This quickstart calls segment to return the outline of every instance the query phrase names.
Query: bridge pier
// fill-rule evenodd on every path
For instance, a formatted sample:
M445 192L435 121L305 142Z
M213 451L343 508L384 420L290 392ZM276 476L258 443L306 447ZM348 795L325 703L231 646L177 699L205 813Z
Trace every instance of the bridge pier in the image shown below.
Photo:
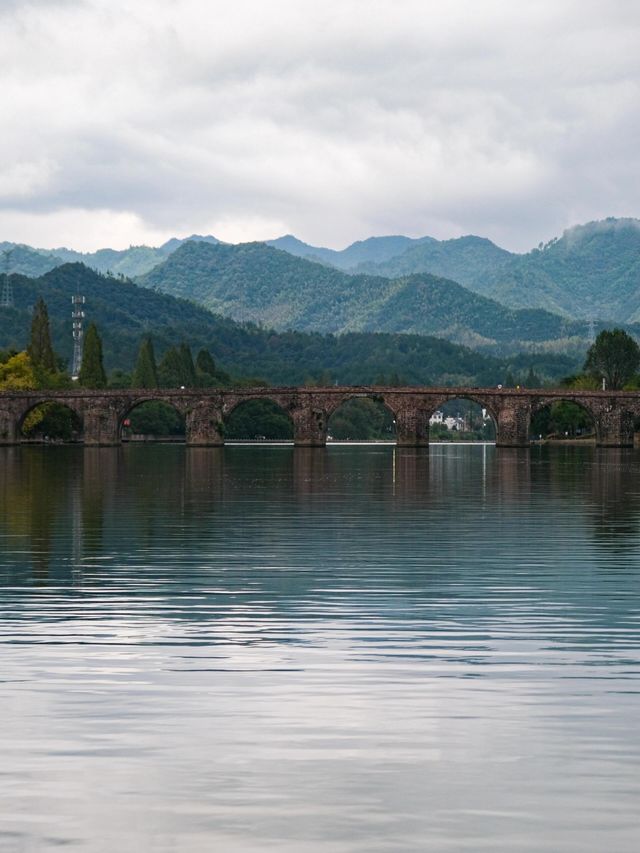
M506 399L497 413L496 426L496 447L529 447L530 407L529 402L516 399Z
M0 410L0 445L12 445L18 443L18 428L17 419L11 411Z
M84 430L83 435L85 446L112 446L119 445L121 440L118 412L110 407L92 406L85 410L83 417Z
M325 447L327 442L328 420L327 412L323 409L311 406L306 406L289 412L293 424L294 438L294 445L300 447Z
M596 446L601 447L613 447L617 448L634 447L634 417L633 413L623 410L613 402L602 407L601 411L594 415L596 434Z
M220 446L224 445L223 430L223 417L221 409L203 404L195 407L187 411L185 416L186 444L192 446Z
M427 447L429 444L429 412L415 407L400 408L396 413L396 443L398 447Z

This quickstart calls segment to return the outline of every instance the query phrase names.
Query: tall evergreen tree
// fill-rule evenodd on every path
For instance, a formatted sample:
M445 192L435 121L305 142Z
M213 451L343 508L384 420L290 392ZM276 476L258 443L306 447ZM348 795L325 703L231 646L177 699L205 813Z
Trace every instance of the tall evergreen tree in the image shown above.
M185 384L184 377L184 365L183 358L180 351L177 347L171 346L164 354L160 362L158 369L158 377L160 386L166 388L178 388Z
M197 373L209 376L214 377L216 373L216 366L214 360L209 351L205 349L201 349L197 355L195 365Z
M182 343L179 350L182 364L182 382L179 384L191 388L195 387L196 383L196 371L190 347L186 343Z
M154 351L152 341L150 337L145 337L141 344L131 383L133 388L158 388L158 378Z
M106 387L106 376L103 364L102 342L95 324L91 323L88 328L85 336L81 369L79 375L79 384L84 387L97 389Z
M35 306L32 320L30 341L27 350L32 363L35 367L51 372L55 372L57 367L56 361L51 342L49 320L47 306L41 296Z

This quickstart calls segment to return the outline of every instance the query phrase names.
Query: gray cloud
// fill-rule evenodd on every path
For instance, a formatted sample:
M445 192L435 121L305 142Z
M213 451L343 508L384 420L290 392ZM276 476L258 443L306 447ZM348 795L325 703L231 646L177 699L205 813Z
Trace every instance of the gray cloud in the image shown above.
M637 215L639 194L640 8L629 2L541 2L526 5L494 0L366 0L237 0L233 5L219 0L88 0L84 2L0 3L0 104L9 105L0 136L0 237L53 246L65 243L80 247L160 240L170 235L207 231L229 240L262 239L290 230L310 242L339 246L371 234L401 233L442 237L481 233L510 248L525 249L577 222L609 215Z

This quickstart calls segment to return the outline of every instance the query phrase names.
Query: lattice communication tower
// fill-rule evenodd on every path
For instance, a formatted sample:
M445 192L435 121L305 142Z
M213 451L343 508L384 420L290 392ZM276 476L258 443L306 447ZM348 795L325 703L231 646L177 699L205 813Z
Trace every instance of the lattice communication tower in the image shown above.
M10 257L11 251L6 249L3 253L3 278L2 291L0 301L0 306L14 308L13 286L9 276Z
M84 330L83 329L85 297L75 294L72 298L72 303L73 339L74 343L72 367L72 380L78 380L82 364Z

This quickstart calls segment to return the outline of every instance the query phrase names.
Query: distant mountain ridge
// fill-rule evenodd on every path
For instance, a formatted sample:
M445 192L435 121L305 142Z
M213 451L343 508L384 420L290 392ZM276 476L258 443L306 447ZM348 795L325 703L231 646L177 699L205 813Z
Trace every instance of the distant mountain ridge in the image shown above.
M361 263L353 272L365 272L390 278L425 272L453 280L466 287L472 287L478 278L519 256L502 249L486 238L474 236L466 236L444 241L431 240L419 242L409 247L402 253L381 263Z
M562 236L523 255L506 252L488 241L475 237L468 237L411 247L401 254L381 264L361 266L361 270L390 277L419 272L428 272L450 277L477 293L513 308L540 308L569 317L587 319L601 319L619 323L640 322L640 220L611 218L574 227L565 231Z
M39 295L47 301L55 349L69 360L72 348L70 316L70 296L79 291L87 297L87 320L96 322L102 334L107 369L132 370L142 335L152 334L158 357L170 346L186 341L195 351L204 346L209 349L220 366L237 375L260 377L274 384L302 384L310 378L328 377L345 384L373 384L380 375L400 374L406 382L418 384L489 385L502 381L509 371L523 376L531 366L542 376L559 377L575 369L575 359L556 355L515 355L508 359L485 356L446 341L426 336L360 333L337 336L289 332L279 333L252 325L246 326L212 313L191 302L139 287L130 281L101 275L78 263L61 265L38 279L14 275L12 280L16 304L14 308L0 308L0 349L24 348L29 331L33 305Z
M640 321L640 219L609 219L569 228L562 236L525 254L508 252L485 238L472 235L441 241L428 237L414 239L403 236L374 237L357 242L340 251L308 244L290 235L267 241L267 245L286 252L292 256L350 273L395 279L425 273L450 279L511 309L541 309L573 319L598 320L619 323ZM81 253L68 249L42 250L16 244L0 243L0 250L13 249L9 264L10 271L37 276L65 262L80 261L99 271L136 278L145 275L164 262L186 242L221 243L215 237L195 235L184 239L173 238L159 247L133 246L125 250L102 249L93 253Z
M215 243L221 242L212 236L195 235L185 238L172 238L159 247L133 246L123 250L104 248L92 253L84 253L63 247L50 250L38 249L20 244L5 242L0 243L0 252L9 252L9 271L24 275L38 276L66 263L81 263L99 272L134 278L145 273L164 260L183 243L189 241Z
M295 256L330 265L345 271L355 270L359 265L383 263L402 254L413 246L425 243L437 242L434 238L428 237L414 239L399 235L393 236L372 237L365 240L357 241L342 250L337 250L312 246L301 241L292 235L287 235L278 239L264 241L268 245L287 252Z
M138 279L138 284L192 300L216 312L240 321L262 323L277 330L295 329L327 333L371 331L434 335L462 344L491 350L497 347L513 351L537 345L550 348L586 346L587 324L573 322L541 310L514 311L464 288L455 282L424 273L391 280L379 276L351 275L259 243L232 245L214 245L187 242L160 265Z

